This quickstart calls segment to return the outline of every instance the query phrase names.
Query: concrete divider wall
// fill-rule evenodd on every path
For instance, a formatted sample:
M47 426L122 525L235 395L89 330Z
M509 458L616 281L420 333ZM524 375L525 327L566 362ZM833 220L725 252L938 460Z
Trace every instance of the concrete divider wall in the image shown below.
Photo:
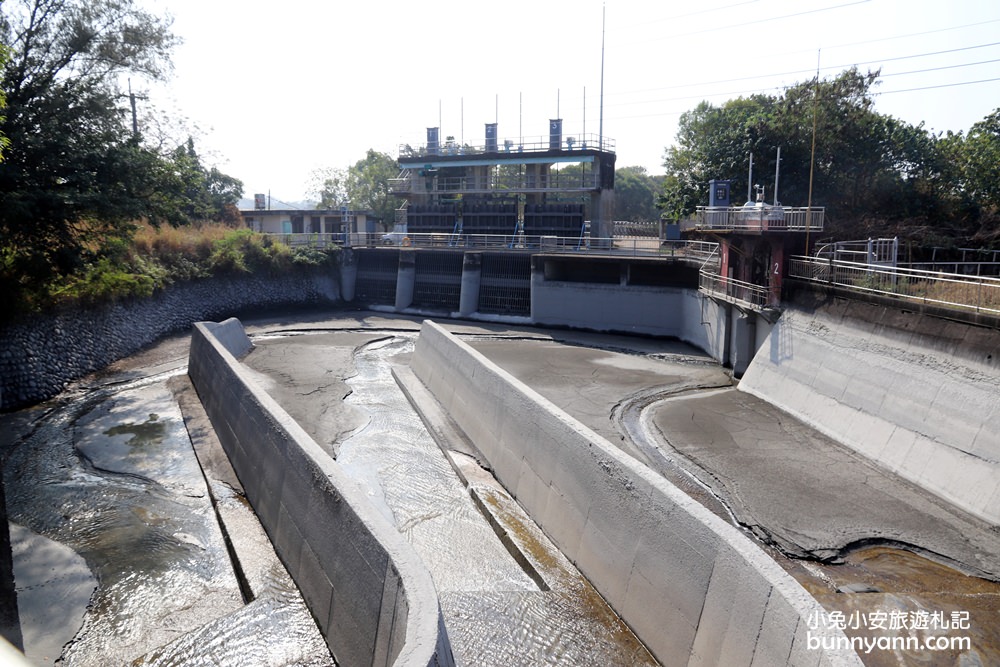
M283 562L301 591L339 665L454 665L431 576L416 553L338 466L252 379L234 355L243 355L251 348L240 321L231 319L220 324L196 323L192 338L188 372L249 499Z
M556 544L570 558L664 665L861 665L842 632L821 625L812 630L807 620L822 609L808 593L750 540L651 470L641 465L437 325L425 321L410 363L415 373L482 452L497 477ZM816 645L837 646L831 650L820 650Z
M838 299L812 304L799 297L800 304L787 307L742 379L739 389L763 398L905 478L992 523L1000 523L1000 331L876 304Z
M701 349L720 362L724 361L726 342L726 305L722 305L702 295L695 289L676 287L652 287L612 285L545 280L539 271L532 274L531 304L531 322L541 326L565 326L590 330L652 335L676 338Z

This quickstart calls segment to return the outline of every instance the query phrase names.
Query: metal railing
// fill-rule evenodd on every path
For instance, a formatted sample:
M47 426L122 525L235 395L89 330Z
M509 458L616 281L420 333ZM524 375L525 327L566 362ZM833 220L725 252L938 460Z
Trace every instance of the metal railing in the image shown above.
M404 159L414 157L472 155L491 154L512 154L548 152L556 150L563 151L580 151L599 150L607 152L615 152L615 140L591 133L562 136L558 149L553 147L549 136L538 136L515 139L508 138L498 142L495 147L483 144L471 145L446 140L435 147L430 148L425 144L416 144L416 147L408 143L399 145L399 157Z
M713 272L702 270L699 274L699 291L731 301L747 304L757 309L765 309L769 304L771 292L770 288L725 277Z
M523 234L497 235L455 233L403 234L397 232L379 233L267 233L269 237L277 242L294 247L313 247L324 248L330 246L444 248L503 250L523 252L583 252L590 255L640 256L681 259L688 259L699 264L703 270L718 269L718 243L703 241L666 241L655 238L632 237L628 238L598 238L586 236L561 237L557 236L531 236Z
M748 207L697 207L694 218L681 222L682 229L749 231L822 231L824 222L825 209L821 207L799 208L776 206Z
M817 258L796 256L789 259L789 277L840 287L855 291L882 295L917 303L930 304L956 309L996 314L1000 314L1000 278L936 272L905 268L880 267L868 264Z
M581 252L622 256L639 256L684 258L703 263L716 254L718 244L704 241L664 241L657 238L600 238L584 236L541 236L516 233L500 235L458 233L416 233L404 235L398 232L373 234L363 233L350 234L347 240L352 247L397 247L507 250L541 252Z
M274 241L293 247L315 247L322 248L333 245L338 245L342 246L346 243L348 234L344 233L267 233L263 233Z
M426 193L494 193L503 192L588 191L600 189L598 175L592 172L578 175L574 177L560 176L558 172L551 172L547 175L522 175L504 176L494 174L487 178L478 178L474 176L450 177L426 177L414 172L405 177L389 179L390 191L395 194Z

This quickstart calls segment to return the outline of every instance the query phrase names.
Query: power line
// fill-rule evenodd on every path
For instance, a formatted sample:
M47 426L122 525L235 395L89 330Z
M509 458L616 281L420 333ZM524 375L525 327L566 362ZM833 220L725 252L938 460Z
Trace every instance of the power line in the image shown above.
M961 86L1000 81L1000 77L996 78L979 80L936 85L889 91L881 91L875 94L880 95L893 94L907 92L911 92L934 89Z
M843 3L836 5L798 12L737 23L710 27L695 31L689 31L664 35L639 42L628 42L632 45L656 42L679 37L686 37L736 28L745 28L749 26L828 11L870 2L870 0L854 0L856 1Z
M980 80L937 85L889 91L880 91L873 94L877 96L892 94L943 88L970 85L1000 81L1000 77L997 78L985 79ZM686 110L656 112L645 114L638 114L627 116L613 116L611 119L616 121L673 116L679 116L691 109L684 109ZM733 93L721 93L718 95L729 94Z
M991 59L993 60L980 61L971 63L967 63L915 70L904 72L896 72L885 74L880 74L880 78L885 78L895 76L907 75L952 69L1000 62L1000 59Z
M807 69L755 75L718 80L698 82L697 84L677 84L669 86L616 93L611 93L610 96L632 94L693 87L771 78L812 73L813 69ZM932 52L928 52L890 58L877 59L846 64L831 65L822 67L822 71L838 71L859 65L870 65L929 56L990 47L1000 45L1000 41L986 44ZM996 62L994 61L982 61L986 62Z
M822 47L827 50L857 46L861 46L874 43L927 35L980 26L992 23L1000 22L1000 18L973 23L932 30L893 36L842 44ZM796 51L788 53L798 53L803 51Z
M643 100L628 102L621 102L608 105L612 107L616 107L679 101L694 99L704 99L724 96L728 97L755 94L764 94L774 91L786 91L792 86L768 86L770 87L743 90L708 93L702 93L649 100ZM884 78L890 76L898 76L922 73L999 62L1000 58L984 61L916 70L882 75L878 78ZM748 77L748 79L762 78L764 77ZM928 88L933 88L941 86L931 86ZM734 79L738 81L743 79Z
M744 1L718 7L710 8L684 14L675 15L658 19L653 19L639 23L635 23L617 28L615 31L629 29L639 26L646 26L653 23L661 23L665 21L671 21L726 10L745 5L754 4L760 0L746 0Z

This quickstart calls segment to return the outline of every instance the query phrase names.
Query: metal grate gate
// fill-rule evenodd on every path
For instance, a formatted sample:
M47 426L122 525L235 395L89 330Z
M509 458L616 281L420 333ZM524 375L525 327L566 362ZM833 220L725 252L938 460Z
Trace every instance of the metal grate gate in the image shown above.
M413 306L420 308L441 309L451 312L459 310L464 256L461 252L418 252L415 257L415 272Z
M482 313L523 316L531 316L531 258L530 254L510 253L483 253L482 260L478 311Z
M362 251L357 251L357 275L355 293L355 298L362 303L384 305L394 305L395 303L399 257L399 249L369 249Z

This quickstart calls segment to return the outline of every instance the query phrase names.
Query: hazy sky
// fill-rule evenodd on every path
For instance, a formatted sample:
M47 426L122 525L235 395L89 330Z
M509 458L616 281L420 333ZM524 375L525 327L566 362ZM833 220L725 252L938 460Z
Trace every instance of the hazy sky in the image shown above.
M245 196L268 191L279 201L306 199L310 172L319 167L349 167L371 148L396 156L399 143L423 144L427 127L441 125L441 135L482 145L485 123L498 122L500 140L547 136L549 119L562 117L565 136L600 131L602 8L606 15L604 71L603 135L616 143L617 166L639 165L660 174L665 148L674 142L679 116L703 99L718 104L741 95L778 93L783 87L812 78L819 63L821 77L831 77L855 63L863 70L882 68L876 110L937 131L965 131L1000 105L1000 4L995 0L711 0L702 3L642 0L512 0L488 3L475 0L365 1L266 0L147 0L154 10L174 17L173 31L184 40L174 53L175 73L166 88L149 90L149 108L186 122L207 162L244 181Z

